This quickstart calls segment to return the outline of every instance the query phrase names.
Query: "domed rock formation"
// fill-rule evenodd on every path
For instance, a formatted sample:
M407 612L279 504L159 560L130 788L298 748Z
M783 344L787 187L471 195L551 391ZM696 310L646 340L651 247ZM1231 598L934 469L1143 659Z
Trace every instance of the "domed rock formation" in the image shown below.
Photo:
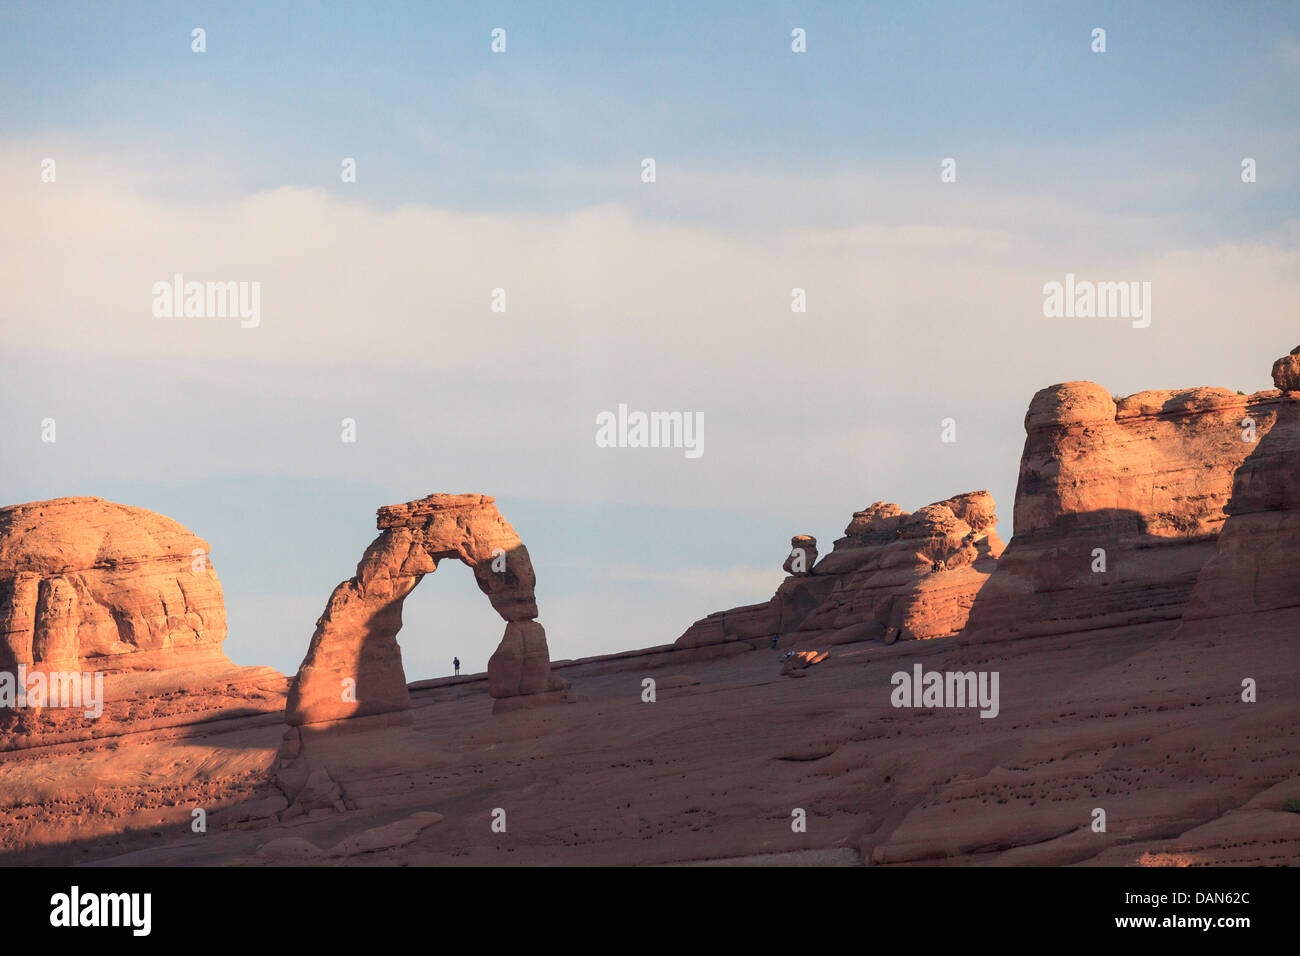
M564 681L552 676L545 632L536 619L535 575L527 549L496 508L492 497L475 494L435 494L403 504L379 508L377 522L381 533L367 549L353 578L340 584L331 595L290 692L286 712L288 723L297 725L409 710L410 702L396 635L401 626L402 602L415 585L444 558L460 559L473 570L477 584L507 624L505 636L488 664L489 692L499 700L563 690Z
M127 722L135 728L165 726L231 714L279 710L283 702L284 677L267 667L237 667L221 651L227 627L222 590L209 554L209 544L166 515L93 497L70 497L0 508L0 669L16 686L44 680L52 690L56 681L79 694L97 696L96 706L63 706L37 696L0 713L0 751L114 734Z
M788 577L768 602L714 613L692 625L675 643L681 648L772 636L834 644L860 640L947 637L961 630L976 594L990 576L1003 546L997 535L994 503L987 491L977 491L930 505L910 514L895 504L877 502L854 516L833 549L805 574Z
M968 644L1136 626L1171 626L1184 612L1196 578L1215 550L1238 468L1258 447L1276 420L1282 393L1267 390L1247 397L1219 387L1143 392L1115 401L1105 389L1092 382L1071 382L1043 388L1034 397L1025 418L1026 437L1016 495L1014 536L972 610L962 641Z
M173 520L153 512L91 497L72 497L0 508L0 668L11 669L19 663L69 671L92 665L97 669L154 669L181 659L224 658L219 650L227 632L222 590L208 555L209 545Z

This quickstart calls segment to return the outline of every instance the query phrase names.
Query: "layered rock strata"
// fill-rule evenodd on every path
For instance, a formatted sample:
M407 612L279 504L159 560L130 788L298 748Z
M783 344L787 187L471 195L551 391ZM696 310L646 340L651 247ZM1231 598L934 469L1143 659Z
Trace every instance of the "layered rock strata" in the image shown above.
M1265 443L1283 402L1281 391L1265 391L1248 396L1217 388L1143 392L1116 401L1104 388L1092 382L1071 382L1040 389L1030 404L1015 504L1014 535L972 610L963 641L969 644L1158 624L1169 626L1183 615L1200 571L1214 553L1239 467Z
M1280 392L1272 425L1234 474L1230 498L1225 507L1226 518L1212 556L1201 570L1175 637L1203 636L1225 638L1248 629L1288 639L1292 656L1300 654L1300 347L1273 365L1273 378Z
M123 722L163 726L232 713L262 712L280 708L284 678L269 668L235 667L222 652L226 623L223 594L206 542L166 515L93 497L69 497L0 508L0 743L5 750L116 733Z

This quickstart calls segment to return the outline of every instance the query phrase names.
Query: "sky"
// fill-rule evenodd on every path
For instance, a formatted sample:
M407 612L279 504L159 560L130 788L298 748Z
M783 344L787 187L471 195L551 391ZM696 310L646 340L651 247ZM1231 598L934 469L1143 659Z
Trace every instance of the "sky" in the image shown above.
M911 509L973 489L992 491L1008 539L1025 411L1036 389L1064 380L1097 380L1116 394L1201 385L1264 390L1273 359L1300 343L1300 96L1300 7L1293 3L733 4L158 4L6 3L0 10L0 504L91 494L169 514L209 542L229 610L228 655L293 673L328 597L375 535L374 509L434 492L492 493L533 554L541 615L555 660L670 642L705 613L770 597L793 534L816 534L824 554L855 512L880 499ZM446 562L409 596L400 640L410 680L484 667L504 628L465 568ZM1043 316L1043 285L1066 277L1152 283L1152 322ZM702 414L705 452L596 446L596 415L618 407ZM260 283L260 319L155 316L153 285L181 273L189 280ZM807 312L792 312L792 289L805 289ZM343 419L356 421L356 442L341 441ZM57 441L41 441L44 419L56 420ZM807 52L792 51L792 30L805 30Z

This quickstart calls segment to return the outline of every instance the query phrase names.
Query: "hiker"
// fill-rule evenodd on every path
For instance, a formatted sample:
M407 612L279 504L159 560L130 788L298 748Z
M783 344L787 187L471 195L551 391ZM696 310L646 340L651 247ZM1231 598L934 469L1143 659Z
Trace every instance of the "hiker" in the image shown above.
M773 634L771 638L771 649L778 649L779 634Z
M453 663L456 677L459 675L460 666L460 662L458 657L453 657Z

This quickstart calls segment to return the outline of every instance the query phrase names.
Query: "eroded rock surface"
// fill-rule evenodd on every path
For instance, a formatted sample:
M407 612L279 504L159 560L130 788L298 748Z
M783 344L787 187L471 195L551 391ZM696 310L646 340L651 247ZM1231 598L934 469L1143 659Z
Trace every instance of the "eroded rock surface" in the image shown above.
M75 688L84 706L59 707L57 695L28 699L23 706L0 709L0 750L117 733L123 721L152 727L211 718L224 713L262 712L280 707L285 679L271 668L234 666L222 652L226 623L223 594L206 542L166 515L93 497L69 497L0 508L0 671L30 683L35 672L44 675L49 687ZM86 705L87 697L102 694L97 706Z
M1300 391L1300 345L1287 355L1276 360L1272 369L1272 376L1276 388L1283 391Z
M1227 638L1247 627L1275 631L1279 638L1290 638L1293 655L1300 655L1300 391L1289 391L1281 397L1271 429L1253 448L1234 476L1231 497L1224 509L1227 515L1213 555L1201 570L1176 637ZM1300 347L1274 365L1274 379L1278 381L1278 366L1289 359L1300 363Z
M155 668L159 662L194 651L221 647L227 630L221 586L208 556L209 545L172 519L146 510L90 497L73 497L0 508L0 667L11 668L20 663L72 670L91 660L100 668Z
M1090 382L1071 382L1045 388L1034 396L1025 419L1026 436L1016 497L1014 535L973 609L963 640L970 644L1157 624L1170 628L1183 614L1200 571L1214 553L1238 468L1267 440L1283 398L1278 390L1246 396L1218 388L1142 392L1117 401L1102 387Z
M503 641L488 663L489 689L496 699L561 691L563 683L550 677L549 654L534 595L535 575L527 549L498 511L492 497L475 494L435 494L408 503L379 508L377 523L381 532L362 557L354 577L340 584L331 595L289 695L286 719L294 725L409 710L410 702L397 639L404 598L444 558L458 559L471 567L478 585L507 624Z
M714 613L692 625L676 642L682 648L779 635L781 640L816 640L832 644L856 641L946 637L962 629L974 598L991 573L1003 546L997 535L994 502L986 490L960 495L908 514L895 504L878 502L854 515L841 539L807 573L788 576L768 602Z

